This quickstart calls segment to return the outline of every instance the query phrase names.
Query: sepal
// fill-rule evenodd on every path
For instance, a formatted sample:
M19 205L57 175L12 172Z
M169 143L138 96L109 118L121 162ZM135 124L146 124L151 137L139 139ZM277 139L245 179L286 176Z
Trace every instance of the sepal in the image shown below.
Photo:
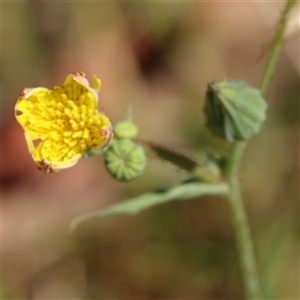
M238 81L230 80L232 81L215 82L215 81L208 84L208 88L206 94L206 99L204 108L204 112L207 119L207 126L213 134L220 136L231 142L238 140L247 140L255 134L258 133L262 124L266 118L266 113L267 105L259 90L250 86L245 81Z

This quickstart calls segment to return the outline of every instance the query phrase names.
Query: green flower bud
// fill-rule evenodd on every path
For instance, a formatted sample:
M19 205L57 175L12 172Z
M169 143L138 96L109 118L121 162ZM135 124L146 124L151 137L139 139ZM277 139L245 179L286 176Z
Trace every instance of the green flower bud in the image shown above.
M114 132L114 136L119 139L131 139L136 137L138 133L138 129L136 125L132 122L130 120L126 120L124 121L118 122L118 123L114 125L113 132Z
M142 174L145 167L146 162L146 158L143 147L129 140L114 140L108 147L107 151L105 153L105 165L107 170L116 180L121 181L129 181L133 179Z
M206 94L206 100L204 110L207 120L207 127L211 130L213 134L226 138L228 141L232 142L236 140L245 140L250 138L254 134L258 132L263 122L266 118L266 113L267 105L259 90L250 86L245 81L232 81L214 82L208 83L208 88Z

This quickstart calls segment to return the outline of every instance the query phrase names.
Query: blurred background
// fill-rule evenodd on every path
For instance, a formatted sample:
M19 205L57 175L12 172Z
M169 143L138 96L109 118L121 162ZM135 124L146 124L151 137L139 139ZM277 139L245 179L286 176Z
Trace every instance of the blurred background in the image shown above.
M2 299L244 299L232 230L225 199L216 197L178 201L152 208L136 216L118 216L81 224L73 234L67 232L71 220L80 214L97 210L148 191L168 187L189 176L169 164L150 159L143 176L129 183L117 183L104 169L103 156L83 159L74 167L57 174L44 174L38 171L27 150L22 129L13 118L13 104L23 87L51 87L62 84L67 74L83 70L91 80L93 74L101 78L100 107L113 123L127 118L128 106L132 107L134 120L140 130L139 137L160 143L198 158L205 150L227 155L228 145L219 139L213 138L205 128L202 110L207 83L213 80L243 79L256 86L259 82L271 39L284 2L228 1L210 2L88 2L11 1L2 3L2 79L1 167L2 219ZM290 25L275 73L266 95L269 106L268 117L260 133L249 142L242 165L241 178L245 203L252 231L260 276L266 299L299 299L299 34ZM299 16L294 15L294 25L299 27Z

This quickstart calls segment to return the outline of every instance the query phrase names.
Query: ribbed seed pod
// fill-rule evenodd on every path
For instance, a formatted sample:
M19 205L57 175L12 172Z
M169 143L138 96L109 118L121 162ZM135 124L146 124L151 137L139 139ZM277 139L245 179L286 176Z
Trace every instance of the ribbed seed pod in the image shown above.
M132 121L128 120L123 120L125 121L121 121L114 125L113 132L114 132L114 136L119 139L131 139L136 137L138 133L138 129L137 127Z
M250 138L254 134L258 132L263 122L266 118L266 113L267 105L264 99L261 95L258 89L251 87L244 81L232 81L214 82L208 83L208 88L206 94L206 98L204 110L207 120L207 127L211 130L213 134L221 136L232 142L236 140L245 140Z
M108 147L107 151L105 153L105 165L107 170L116 180L121 181L129 181L133 179L142 174L145 167L146 162L146 158L143 147L129 140L114 140Z

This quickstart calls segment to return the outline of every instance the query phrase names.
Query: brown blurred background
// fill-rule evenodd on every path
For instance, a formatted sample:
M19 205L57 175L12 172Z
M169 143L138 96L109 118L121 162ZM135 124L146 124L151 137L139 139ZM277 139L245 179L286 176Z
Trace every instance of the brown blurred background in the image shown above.
M73 235L66 232L71 220L80 214L97 210L147 191L169 186L188 176L170 165L150 159L144 175L130 183L116 183L104 170L103 157L84 158L74 167L57 174L46 175L38 171L27 150L22 130L13 118L13 104L23 87L29 87L61 85L67 74L83 70L91 80L93 73L101 79L100 106L113 123L127 118L127 107L132 106L134 120L141 130L139 137L165 144L172 148L192 154L196 159L206 150L226 154L228 145L220 140L213 138L203 126L202 106L207 83L213 80L244 79L254 86L258 84L264 64L270 40L284 2L228 1L212 2L80 2L14 1L2 3L2 106L1 165L2 219L2 299L244 299L231 226L224 198L201 198L183 202L179 201L155 207L134 217L122 216L94 221L81 225ZM253 236L261 280L266 299L299 299L299 34L287 36L273 79L266 96L269 105L268 118L259 134L249 142L241 171L244 198Z

